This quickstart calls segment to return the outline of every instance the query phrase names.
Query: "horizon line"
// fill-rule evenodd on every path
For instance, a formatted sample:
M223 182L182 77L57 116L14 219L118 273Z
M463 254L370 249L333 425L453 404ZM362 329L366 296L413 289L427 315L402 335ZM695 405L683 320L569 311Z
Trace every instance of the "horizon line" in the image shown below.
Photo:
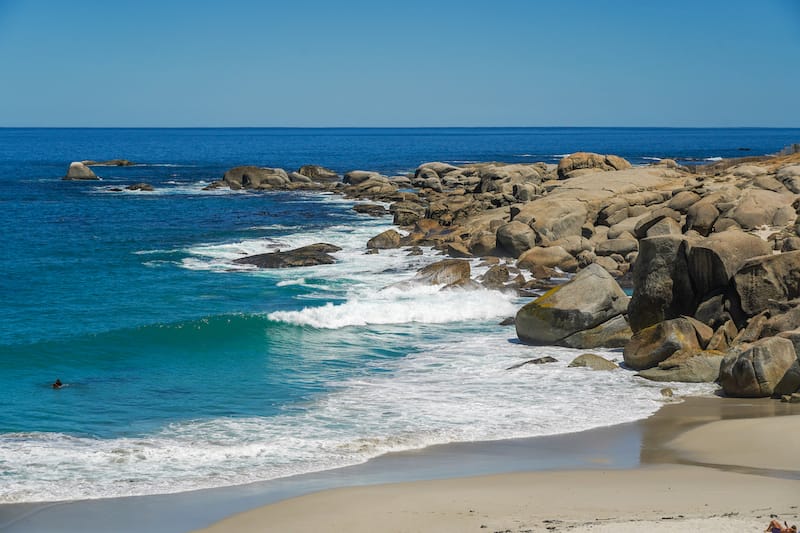
M0 129L274 129L289 130L312 129L324 130L337 129L484 129L788 129L800 129L800 125L796 126L663 126L609 126L587 125L552 126L507 126L501 125L485 126L397 126L230 126L124 126L110 126L106 125L82 126L29 126L13 125L11 126L0 126Z

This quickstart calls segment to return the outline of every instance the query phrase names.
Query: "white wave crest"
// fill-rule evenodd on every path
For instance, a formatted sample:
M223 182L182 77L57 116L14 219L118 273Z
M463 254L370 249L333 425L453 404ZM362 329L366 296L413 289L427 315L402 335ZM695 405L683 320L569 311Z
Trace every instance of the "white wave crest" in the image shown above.
M443 290L438 286L409 285L403 288L388 288L371 295L353 298L342 304L327 303L323 306L307 307L299 311L279 311L268 314L270 320L327 329L336 329L349 326L360 326L384 324L398 324L414 322L423 323L443 323L476 320L487 320L514 314L517 306L513 302L513 297L496 291L480 290Z
M556 434L633 421L651 415L663 402L660 391L665 384L640 380L627 371L593 372L566 366L581 351L555 347L531 347L507 342L507 330L485 329L479 334L459 335L458 330L419 346L406 357L364 363L377 371L330 382L331 391L308 404L302 411L269 417L221 418L172 424L147 436L100 439L51 433L0 434L0 464L6 467L0 502L5 503L165 493L246 483L359 463L387 452L413 449L450 442L479 441ZM712 392L713 384L670 384L679 394ZM513 364L548 354L557 361L547 365L527 365L508 371ZM384 342L401 342L386 331L380 336ZM600 354L610 359L620 354L599 350Z

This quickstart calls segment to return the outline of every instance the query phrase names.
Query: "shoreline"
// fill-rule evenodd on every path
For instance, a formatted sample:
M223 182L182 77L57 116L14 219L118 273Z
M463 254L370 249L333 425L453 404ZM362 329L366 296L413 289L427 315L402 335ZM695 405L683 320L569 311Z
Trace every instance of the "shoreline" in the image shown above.
M689 397L678 403L667 403L651 417L636 422L559 435L497 441L445 444L423 449L386 454L359 465L245 485L162 495L30 504L8 504L0 506L0 531L11 533L27 531L132 531L169 532L198 530L224 519L237 520L241 513L261 512L263 506L312 496L366 487L389 486L435 482L424 480L484 479L473 476L511 476L579 472L594 472L601 476L608 472L627 472L678 465L682 468L699 468L700 462L685 458L664 445L667 438L723 420L742 418L764 421L776 416L800 415L800 404L787 404L764 399L755 400L709 397ZM736 465L721 468L730 472Z
M691 529L723 531L741 531L764 527L774 514L790 522L797 522L800 512L793 496L800 487L800 472L791 443L800 436L800 407L763 400L737 400L698 397L665 407L638 424L642 429L640 464L631 468L547 470L341 488L311 493L234 515L196 533L263 531L264 524L281 531L323 530L348 532L389 531L461 531L472 529L521 532L584 529L595 531L685 531ZM735 434L738 440L720 445L720 436ZM781 416L792 416L788 432ZM768 441L767 457L763 456L764 441ZM780 439L770 439L774 434L785 435Z

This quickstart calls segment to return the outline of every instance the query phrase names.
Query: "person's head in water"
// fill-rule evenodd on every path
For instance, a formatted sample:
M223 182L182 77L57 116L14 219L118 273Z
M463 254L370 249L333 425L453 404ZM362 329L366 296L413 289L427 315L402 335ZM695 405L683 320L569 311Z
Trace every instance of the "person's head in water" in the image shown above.
M56 381L52 384L52 388L54 389L58 389L62 387L63 385L60 379L56 379Z

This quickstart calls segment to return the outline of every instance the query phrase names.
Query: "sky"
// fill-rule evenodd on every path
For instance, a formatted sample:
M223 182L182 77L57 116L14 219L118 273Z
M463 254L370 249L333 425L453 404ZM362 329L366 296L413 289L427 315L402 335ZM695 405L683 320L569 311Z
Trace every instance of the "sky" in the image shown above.
M800 0L404 0L400 1L310 0L139 0L127 2L84 0L0 0L0 126L130 127L261 126L316 127L535 126L800 127Z

